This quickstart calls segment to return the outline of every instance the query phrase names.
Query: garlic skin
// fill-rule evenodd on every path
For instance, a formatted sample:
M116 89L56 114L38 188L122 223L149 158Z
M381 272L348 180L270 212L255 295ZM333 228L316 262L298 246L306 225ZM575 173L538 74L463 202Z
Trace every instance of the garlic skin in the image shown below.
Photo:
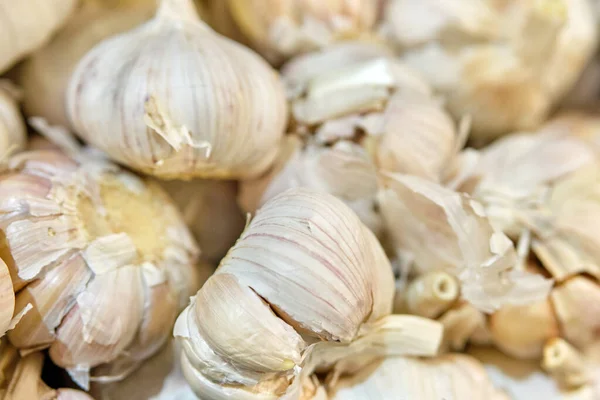
M7 264L12 277L16 295L15 315L29 309L8 336L11 343L21 350L47 348L54 363L65 369L81 387L88 389L91 368L113 362L115 379L128 372L159 349L168 338L177 313L185 304L189 295L196 290L195 271L198 250L180 215L165 193L155 184L137 177L92 154L82 153L72 158L52 149L20 153L8 161L8 172L0 177L0 234L4 239L0 254Z
M410 0L392 0L387 3L383 30L400 51L403 62L423 73L434 88L447 97L449 109L457 119L467 114L473 118L472 139L486 141L515 130L532 129L544 121L551 109L575 83L596 49L597 28L591 2L587 0L545 0L525 3L513 0L499 2L492 0L467 0L454 4L440 4L435 0L415 2Z
M67 92L67 111L72 126L82 139L110 155L112 159L139 171L167 179L186 179L194 177L228 179L252 178L267 170L275 158L286 125L287 113L283 88L276 72L256 54L240 45L215 33L198 18L191 0L162 0L155 18L136 29L104 40L85 55L73 72ZM99 104L98 98L106 100Z
M377 240L350 209L333 196L300 188L286 191L268 201L256 214L218 268L177 320L174 333L183 345L182 362L184 374L198 397L209 399L301 399L302 386L316 368L331 368L342 358L356 354L387 355L434 355L441 338L441 326L433 321L414 316L391 315L394 290L392 269Z
M19 89L6 80L0 80L0 162L11 153L23 149L26 142L26 128L19 109L17 102L20 95Z
M377 173L367 153L361 146L350 141L340 140L330 147L320 146L310 141L304 145L298 136L291 135L286 137L278 160L267 174L256 180L241 181L239 200L245 212L253 212L272 198L288 189L300 187L331 194L340 199L356 213L364 224L378 236L382 234L383 227L380 215L376 210Z
M360 0L349 2L342 2L334 0L315 1L297 0L226 0L228 11L240 30L257 51L274 64L278 64L282 61L295 55L327 46L338 40L344 40L367 35L374 25L379 11L380 2L371 0Z
M24 56L42 46L65 21L76 6L78 0L29 0L16 2L11 0L1 0L0 6L1 11L0 15L3 22L0 27L0 75Z
M455 276L461 284L461 296L483 312L491 312L506 304L526 304L546 297L553 282L536 275L515 269L517 258L512 242L502 233L493 229L482 206L465 194L456 192L421 178L407 175L385 173L380 176L383 187L377 195L386 227L399 254L407 264L406 268L413 268L418 273L440 270Z
M19 68L18 75L18 82L23 89L23 106L26 116L41 116L53 125L70 126L65 107L65 94L71 74L79 61L91 48L105 38L130 29L150 18L156 7L156 0L133 0L121 1L116 5L106 1L96 0L85 0L76 10L57 34L42 48L31 54Z

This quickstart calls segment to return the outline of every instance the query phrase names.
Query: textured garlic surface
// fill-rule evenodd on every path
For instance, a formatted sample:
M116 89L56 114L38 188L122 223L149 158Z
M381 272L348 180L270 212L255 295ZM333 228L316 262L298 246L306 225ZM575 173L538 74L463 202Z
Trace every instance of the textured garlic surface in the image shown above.
M76 6L78 0L26 0L22 1L2 0L0 4L0 17L3 21L0 27L0 73L5 72L20 59L44 44L50 37L64 22Z
M8 161L9 170L0 177L0 233L2 240L0 255L7 264L17 291L15 313L29 309L8 336L12 344L23 350L47 348L54 363L66 369L80 386L88 388L91 368L111 363L114 376L123 375L158 350L168 338L178 310L186 304L188 296L195 291L195 266L198 250L180 215L165 193L155 184L142 179L90 154L81 154L74 160L56 151L41 150L17 154Z
M121 1L85 0L75 11L56 35L43 47L32 54L19 68L19 83L23 89L23 105L26 115L43 117L53 125L70 126L65 108L65 95L70 76L80 59L95 45L105 38L130 29L150 18L156 5L156 0L133 0Z
M26 138L26 128L17 103L20 92L16 87L6 80L0 80L0 161L10 153L20 150L25 146Z
M72 127L86 141L109 154L111 158L139 171L164 178L189 178L194 177L231 179L254 177L265 171L275 159L287 118L285 95L277 73L262 59L250 50L214 32L198 18L191 0L163 0L154 19L131 31L104 40L85 55L73 72L67 93L67 111Z
M455 2L392 0L387 2L384 27L390 39L401 52L403 62L423 73L434 88L447 97L449 110L458 118L468 114L473 118L473 137L483 141L515 130L530 129L542 123L552 108L575 83L595 50L597 39L597 26L591 0L546 0L523 2L519 1L471 0Z
M312 392L305 387L311 380L310 374L317 368L329 368L342 358L354 354L434 355L441 338L441 326L434 321L414 316L391 315L394 287L391 266L375 237L349 208L333 196L304 189L290 189L267 202L256 214L214 274L205 284L177 320L174 333L182 342L182 362L184 375L198 396L207 399L289 399L310 398Z

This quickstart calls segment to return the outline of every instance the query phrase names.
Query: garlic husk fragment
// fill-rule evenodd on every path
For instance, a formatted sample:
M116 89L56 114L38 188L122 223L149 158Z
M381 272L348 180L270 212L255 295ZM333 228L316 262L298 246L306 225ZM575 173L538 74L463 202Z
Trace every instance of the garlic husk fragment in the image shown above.
M165 193L155 184L123 171L114 165L89 153L82 153L70 158L57 151L41 150L17 154L8 161L9 171L0 177L0 233L3 239L0 254L8 266L17 292L15 314L30 308L9 335L10 342L23 351L49 347L50 356L55 364L66 369L80 386L88 388L91 368L107 363L114 363L122 368L116 375L132 370L137 364L157 351L168 338L177 313L197 287L194 271L198 250L180 215Z
M329 147L319 145L312 141L304 144L299 136L291 135L285 138L278 160L267 174L256 180L242 181L240 189L239 202L246 212L253 212L272 198L290 188L304 187L312 190L331 194L340 199L356 213L364 224L378 236L382 234L383 227L380 215L376 210L377 173L365 150L359 145L350 141L341 140Z
M361 368L354 374L340 378L336 385L332 389L330 399L350 400L374 399L372 400L401 399L437 400L443 398L461 399L502 400L509 400L508 396L494 387L482 365L472 357L460 354L450 354L427 360L402 357L389 357L382 360L377 360Z
M413 68L424 74L433 87L448 99L448 107L457 119L467 114L473 117L473 138L482 142L512 131L534 128L544 121L551 109L574 84L595 51L597 39L597 27L590 0L546 0L523 3L519 1L468 0L457 3L440 4L435 0L427 0L416 3L410 0L392 0L387 3L383 30L401 53L401 59Z
M19 83L22 87L24 94L23 103L24 111L27 116L39 116L44 118L51 124L69 126L65 108L65 95L70 76L80 59L95 45L105 38L130 29L140 24L151 17L156 4L156 0L131 0L121 1L118 5L96 0L85 0L76 10L57 34L42 48L32 54L19 68Z
M6 80L0 80L0 164L10 154L23 149L26 141L26 128L17 103L21 93L19 89Z
M92 397L81 391L70 389L52 389L45 384L41 378L44 357L41 352L36 352L23 356L19 355L18 351L5 340L0 341L0 398L5 400L93 400Z
M78 0L31 0L21 1L3 0L0 4L2 10L0 16L3 22L0 26L0 75L24 56L42 46L65 21L76 6Z
M384 221L397 251L417 273L441 270L454 276L460 281L462 298L484 312L491 312L506 304L526 304L546 297L553 282L536 275L515 269L517 258L512 242L502 233L493 229L481 204L464 194L452 191L437 184L414 176L384 173L380 176L383 186L378 196Z
M228 11L240 30L255 49L273 63L277 64L294 55L327 46L338 40L345 40L368 35L376 20L379 10L379 1L365 0L359 0L351 2L341 2L333 0L326 0L318 2L299 0L226 0Z
M283 87L277 75L265 61L251 51L213 31L198 18L191 0L163 0L155 17L138 28L102 41L86 54L73 72L67 93L67 111L72 126L83 139L108 154L113 159L141 172L169 179L194 177L232 179L255 177L265 171L274 160L286 125L287 113ZM99 104L97 98L108 100Z
M235 182L207 180L177 181L159 181L163 188L171 197L180 210L185 221L202 251L201 258L212 264L217 265L226 252L235 242L244 228L246 219L237 204L237 187Z
M198 396L205 398L273 399L277 398L298 399L302 391L302 386L316 368L330 368L346 356L357 354L433 355L441 338L441 326L434 321L414 316L391 315L394 290L392 269L376 238L344 203L330 195L299 188L288 190L266 202L258 211L234 246L222 261L214 275L209 279L178 319L174 333L183 343L183 373Z

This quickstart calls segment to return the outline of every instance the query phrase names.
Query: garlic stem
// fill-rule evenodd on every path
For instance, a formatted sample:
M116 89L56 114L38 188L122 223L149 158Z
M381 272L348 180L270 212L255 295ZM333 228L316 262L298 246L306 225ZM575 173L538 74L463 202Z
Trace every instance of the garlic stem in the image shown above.
M196 8L191 0L161 0L156 15L157 19L167 18L183 20L183 21L196 23L201 21ZM201 25L206 26L203 22Z
M576 388L585 384L589 381L588 373L582 355L576 349L563 339L556 338L548 341L544 349L542 367L556 380L559 385L569 389Z
M406 305L409 313L431 318L435 318L447 310L458 297L459 293L459 287L458 283L454 277L448 273L443 271L432 271L420 276L409 285L406 295Z

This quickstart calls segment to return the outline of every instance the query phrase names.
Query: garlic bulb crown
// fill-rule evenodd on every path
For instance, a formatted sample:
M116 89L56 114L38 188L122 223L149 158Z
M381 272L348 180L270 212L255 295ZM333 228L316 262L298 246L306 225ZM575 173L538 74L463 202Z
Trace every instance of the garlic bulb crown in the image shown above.
M257 213L216 271L177 320L174 333L183 343L183 370L189 382L199 397L220 399L229 397L254 399L298 398L301 383L318 367L328 367L347 355L365 351L384 355L389 346L398 354L429 355L434 353L441 337L441 329L435 322L412 316L390 316L393 298L393 279L391 267L375 237L343 203L332 196L303 189L290 189L267 202Z
M108 154L115 160L140 171L165 178L209 177L214 178L240 178L256 176L265 171L274 160L285 127L287 115L283 89L277 75L265 61L248 49L214 32L199 19L190 0L163 0L155 18L136 29L103 41L86 54L73 73L67 93L67 110L72 126L82 138Z
M0 162L10 154L15 151L20 150L25 146L26 136L26 128L18 107L17 102L20 96L20 90L8 81L4 80L0 80Z
M156 351L168 337L177 312L195 288L193 268L198 251L179 214L168 198L157 186L92 155L81 153L76 161L57 151L42 150L17 154L9 160L9 171L0 177L0 233L3 239L0 255L7 263L17 292L15 313L25 312L20 321L8 336L16 348L29 350L48 347L53 362L66 369L81 387L88 387L90 369L108 363L115 363L115 375L123 374Z

